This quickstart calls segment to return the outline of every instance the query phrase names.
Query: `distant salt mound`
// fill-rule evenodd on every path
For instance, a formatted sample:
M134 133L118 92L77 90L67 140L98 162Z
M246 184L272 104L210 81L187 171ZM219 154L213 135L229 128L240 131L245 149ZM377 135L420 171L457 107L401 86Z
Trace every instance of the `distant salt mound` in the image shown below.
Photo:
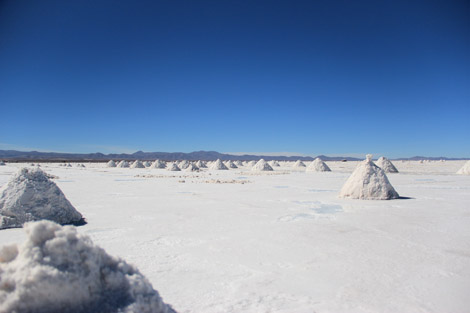
M119 162L117 166L119 168L129 168L130 165L129 164L126 160L123 160Z
M182 169L187 169L190 165L191 164L188 160L184 160L180 162L178 166Z
M275 160L273 160L269 162L269 165L272 167L280 167L280 164Z
M228 162L227 160L226 166L229 168L233 169L237 169L239 167L230 160Z
M252 161L247 162L246 165L252 167L256 165L257 161L252 160Z
M458 170L457 173L457 174L466 175L470 175L470 161L467 161L463 166L463 167Z
M144 164L139 160L136 160L131 166L131 168L145 168Z
M372 200L387 200L399 198L398 194L390 183L384 171L372 162L372 155L367 155L367 159L358 164L356 168L346 182L343 187L340 193L340 197L345 198Z
M273 171L273 169L264 159L260 159L252 168L252 171Z
M207 166L205 162L200 160L198 161L197 161L195 165L200 168L207 168Z
M168 171L181 171L181 170L176 163L170 163L167 168Z
M384 170L385 173L398 173L398 171L391 161L388 159L384 157L380 157L375 164Z
M76 167L85 168L86 166L84 164L78 163L76 166Z
M306 167L306 165L300 160L298 160L294 163L293 167L295 168L299 168Z
M218 159L211 165L210 169L213 170L228 170L228 169L223 163L220 159Z
M5 166L6 165L4 161L0 161L0 166Z
M116 165L115 161L111 160L110 161L106 163L107 167L116 167Z
M326 163L319 158L317 158L307 167L306 171L324 172L328 172L331 171L331 170Z
M20 245L4 246L0 251L0 312L13 312L18 313L41 312L57 313L61 312L78 313L135 313L176 313L171 307L163 302L158 292L154 289L149 281L132 265L119 258L108 255L105 250L95 245L88 236L79 234L74 226L61 226L49 221L26 223L25 228L27 235L26 241Z
M190 163L186 169L185 170L185 171L190 172L198 172L200 171L199 167L198 167L194 164Z
M237 165L237 167L243 166L243 162L239 160L237 160L233 163L236 165Z
M146 167L150 167L151 165L152 164L148 161L145 161L144 163L143 161L143 165Z
M166 164L160 160L155 160L157 161L154 161L150 167L150 168L155 169L162 169L166 168Z
M0 190L0 229L20 227L26 222L46 219L62 224L77 223L82 221L82 216L71 204L56 184L47 177L47 174L38 168L31 169L23 168L15 175Z

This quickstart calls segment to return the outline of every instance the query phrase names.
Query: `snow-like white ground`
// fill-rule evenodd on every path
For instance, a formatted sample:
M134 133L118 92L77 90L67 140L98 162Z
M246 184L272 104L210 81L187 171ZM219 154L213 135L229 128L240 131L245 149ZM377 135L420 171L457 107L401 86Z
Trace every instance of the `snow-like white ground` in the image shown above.
M357 163L326 162L333 172L305 172L282 163L271 172L253 172L247 167L227 171L175 172L158 169L105 168L105 164L86 164L86 168L69 168L43 164L42 169L60 178L54 180L74 206L84 215L89 224L77 228L79 232L91 236L94 242L112 255L118 256L135 265L151 282L166 302L179 312L227 313L232 312L281 312L290 313L335 312L470 312L470 176L454 174L465 161L422 163L393 161L400 173L386 175L400 196L412 198L386 201L347 200L338 198L339 191ZM23 241L25 237L22 229L0 230L0 245ZM21 164L0 166L0 185L4 185Z

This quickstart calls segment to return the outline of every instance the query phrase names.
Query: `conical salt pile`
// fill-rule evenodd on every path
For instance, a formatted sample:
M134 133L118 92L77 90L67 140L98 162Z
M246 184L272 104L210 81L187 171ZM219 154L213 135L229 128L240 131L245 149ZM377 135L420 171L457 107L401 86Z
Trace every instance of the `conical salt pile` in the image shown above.
M234 164L230 159L229 161L227 161L226 165L228 168L237 169L238 167L238 166Z
M157 161L154 161L150 167L150 168L155 169L161 169L166 168L166 164L160 160L155 160Z
M48 178L46 174L41 169L37 168L32 169L22 168L17 174L13 176L9 182L0 189L0 229L17 227L21 227L25 222L45 219L54 221L61 224L78 223L82 221L82 216L71 204L55 183Z
M346 182L343 187L340 193L340 197L345 198L375 200L386 200L399 198L398 194L390 183L384 171L372 162L372 155L367 155L367 159L358 164L356 168Z
M200 168L195 165L191 163L190 163L186 169L185 170L185 171L190 172L199 172Z
M466 175L470 175L470 161L467 161L462 168L460 168L457 172L457 174Z
M111 256L103 249L95 245L89 237L78 233L74 226L61 226L49 221L30 222L24 226L27 235L24 244L4 246L0 250L0 312L15 312L19 313L34 312L83 312L96 313L101 312L118 313L175 313L171 307L163 302L157 290L153 289L151 283L141 274L137 268L116 257Z
M294 164L293 167L295 168L306 167L306 166L301 160L297 160Z
M150 167L151 165L152 164L148 161L145 161L144 163L143 161L143 165L146 167Z
M252 171L273 171L273 169L264 159L260 159L252 168Z
M250 167L252 167L256 165L257 161L252 160L252 161L247 162L246 165Z
M206 163L200 160L198 161L197 161L195 165L200 168L207 168L207 167Z
M125 160L123 160L119 162L117 166L119 168L129 168L129 163Z
M185 169L189 167L190 163L188 160L184 160L180 162L178 166L182 169Z
M0 161L0 166L5 166L6 165L4 161Z
M107 163L107 167L116 167L116 163L112 160L111 160Z
M323 162L320 158L316 158L307 168L306 171L324 172L331 171L331 169L327 166L325 162Z
M181 171L181 170L176 163L170 163L169 165L168 163L167 170L170 171Z
M223 163L220 159L218 159L211 165L210 169L213 170L228 170L228 169Z
M269 162L270 166L273 167L280 167L280 164L275 160L273 160Z
M380 157L375 164L384 170L385 173L398 173L398 171L391 161L388 159L384 157Z
M242 161L238 160L233 163L236 165L237 165L237 167L243 166L243 165Z
M136 160L131 166L131 168L145 168L144 164L139 160Z

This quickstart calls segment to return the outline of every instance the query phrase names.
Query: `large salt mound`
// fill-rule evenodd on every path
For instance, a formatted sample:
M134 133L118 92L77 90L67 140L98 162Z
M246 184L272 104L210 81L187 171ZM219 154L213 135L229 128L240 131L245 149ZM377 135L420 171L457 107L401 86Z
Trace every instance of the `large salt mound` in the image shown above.
M384 171L373 163L371 155L367 155L367 159L357 165L357 166L342 188L340 193L340 197L345 198L375 200L387 200L399 198L398 194L390 183Z
M123 160L119 162L117 166L119 168L127 168L129 167L129 163L125 160Z
M227 160L226 166L229 168L236 169L239 167L230 160L228 161Z
M316 158L307 168L306 171L313 171L320 172L331 171L331 169L327 166L325 162L323 162L320 158Z
M54 221L61 224L78 223L82 221L82 216L71 204L55 183L48 178L46 174L41 169L37 168L32 169L22 168L17 174L13 176L9 182L0 189L0 229L20 227L25 223L31 221L35 221L44 219Z
M145 166L140 160L136 160L131 166L131 168L145 168Z
M188 160L184 160L180 162L178 166L182 169L187 169L191 163Z
M218 159L211 165L210 169L213 170L228 170L228 169L223 163L220 159Z
M470 161L467 161L462 168L460 168L457 172L457 174L466 175L470 175Z
M294 164L293 167L295 168L306 167L306 166L301 160L297 160Z
M252 168L252 171L273 171L273 169L264 159L260 159Z
M385 173L398 173L398 171L391 161L388 159L384 157L380 157L375 164L384 170Z
M176 163L171 163L169 164L168 165L167 170L170 171L181 171L181 170Z
M165 162L159 161L161 160L157 160L155 161L154 161L150 167L150 168L155 169L161 169L166 168L166 166Z
M197 161L195 165L200 168L207 168L207 166L204 161L198 160L200 161Z
M105 313L171 313L175 312L171 307L163 302L159 294L150 283L135 267L116 257L110 256L101 248L93 244L89 237L78 234L74 226L61 226L49 221L26 223L25 228L27 235L26 241L21 245L4 246L0 251L0 312L27 313L31 312L48 313Z

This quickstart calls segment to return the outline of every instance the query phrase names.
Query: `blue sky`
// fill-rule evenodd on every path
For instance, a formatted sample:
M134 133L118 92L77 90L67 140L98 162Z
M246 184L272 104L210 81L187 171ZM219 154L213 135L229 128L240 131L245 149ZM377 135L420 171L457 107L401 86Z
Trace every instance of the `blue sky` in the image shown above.
M142 1L121 1L5 0L0 2L0 149L15 149L76 152L191 151L249 152L345 155L371 152L392 157L404 157L416 155L462 157L470 157L470 5L468 1Z

